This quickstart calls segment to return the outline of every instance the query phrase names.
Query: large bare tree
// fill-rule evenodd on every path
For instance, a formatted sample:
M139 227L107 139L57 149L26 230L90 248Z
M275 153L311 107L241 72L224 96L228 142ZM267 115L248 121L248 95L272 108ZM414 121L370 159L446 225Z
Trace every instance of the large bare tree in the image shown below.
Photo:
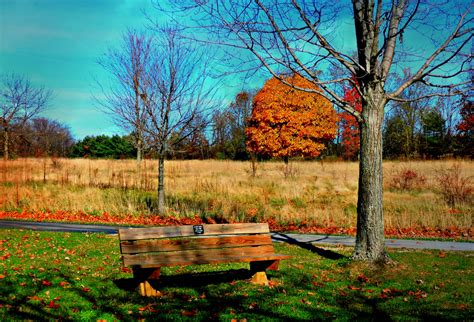
M29 120L43 111L47 106L53 92L42 87L36 87L31 83L29 79L23 76L15 74L9 75L3 75L1 80L0 97L0 125L3 131L3 156L4 160L8 160L10 153L10 144L12 128L20 128Z
M144 93L145 81L150 70L150 65L152 61L153 41L152 37L146 35L145 33L129 29L123 36L121 45L116 48L112 48L99 59L99 63L110 76L107 83L103 82L99 84L102 90L102 96L97 99L99 103L112 118L116 124L124 129L133 133L134 139L134 145L137 151L136 159L137 161L137 173L140 180L142 154L145 144L145 131L146 115L144 106L140 96Z
M246 71L260 66L284 82L282 72L298 73L323 90L326 98L356 118L360 128L360 160L356 244L353 258L368 261L380 261L389 260L385 252L382 184L382 127L385 106L391 101L413 101L425 96L406 98L401 95L412 85L422 83L444 91L428 95L453 95L459 93L463 84L463 74L469 72L472 55L469 48L473 36L471 2L467 1L375 0L330 1L278 0L268 1L256 0L183 0L175 2L179 8L173 7L173 17L180 21L189 21L190 38L232 50L224 50L227 61L239 60L239 70ZM341 97L339 88L344 85L354 87L361 96L363 110L359 113ZM393 75L410 65L415 72L401 84L394 86ZM318 73L318 70L330 70L331 65L344 71L341 77L332 77L328 72ZM354 38L347 36L346 28L351 25L355 34ZM179 16L177 9L189 19L185 20ZM312 92L306 87L297 89ZM169 7L161 7L165 12Z
M141 99L144 104L146 113L146 125L145 130L158 154L158 203L157 212L162 215L165 211L165 189L164 180L165 176L164 163L167 152L173 149L173 145L177 145L197 131L201 131L207 124L206 115L216 104L214 96L217 87L210 87L208 81L209 75L208 54L188 42L179 36L179 30L173 27L162 27L157 29L156 46L153 52L152 62L141 93Z

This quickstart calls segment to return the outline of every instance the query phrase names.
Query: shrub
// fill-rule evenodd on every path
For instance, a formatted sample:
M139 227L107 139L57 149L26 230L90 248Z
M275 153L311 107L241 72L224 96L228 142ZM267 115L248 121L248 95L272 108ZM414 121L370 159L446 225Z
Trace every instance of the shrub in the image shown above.
M471 177L464 177L462 174L461 168L459 164L454 164L451 168L447 169L442 169L438 171L437 179L440 190L439 190L442 197L447 204L449 206L453 208L458 204L463 203L467 204L472 202L473 194L473 189L471 181Z
M401 190L409 190L421 188L425 184L426 180L425 176L420 175L411 169L405 168L394 174L391 180L390 185L391 188Z
M285 178L296 178L298 175L300 171L298 167L297 167L291 162L286 163L286 164L278 166L278 170L282 173Z
M58 170L62 169L63 168L63 164L58 158L52 157L51 160L51 165L53 169Z

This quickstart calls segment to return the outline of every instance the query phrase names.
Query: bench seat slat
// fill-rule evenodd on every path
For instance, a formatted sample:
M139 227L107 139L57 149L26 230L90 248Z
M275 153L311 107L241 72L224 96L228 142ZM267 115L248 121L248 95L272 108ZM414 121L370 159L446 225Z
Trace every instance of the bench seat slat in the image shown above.
M220 258L218 257L213 258L209 257L202 258L188 259L177 259L176 261L156 262L151 264L146 262L140 262L140 264L127 266L136 266L142 268L151 268L173 266L182 266L204 264L214 264L234 262L247 262L270 261L281 260L291 258L291 256L282 254L270 254L268 255L261 255L249 256L243 257L234 255Z
M240 258L264 256L269 256L274 255L274 250L273 245L263 245L265 246L246 247L215 249L194 250L170 252L153 253L130 255L124 254L122 257L125 266L129 266L140 265L138 266L149 265L165 266L176 265L184 265L184 263L199 264L197 263L219 260L225 260L231 258Z
M167 239L154 239L148 240L126 241L121 241L121 250L122 254L131 254L151 252L160 252L177 251L199 249L206 249L232 247L256 246L261 245L272 245L272 241L270 235L252 235L248 236L244 235L239 235L237 236L211 237L197 238Z
M184 225L186 226L164 227L136 228L119 229L120 240L131 240L152 239L177 237L196 236L192 225ZM254 234L269 233L268 223L259 224L251 223L239 223L237 224L211 224L209 225L203 224L204 234L198 236L223 235Z

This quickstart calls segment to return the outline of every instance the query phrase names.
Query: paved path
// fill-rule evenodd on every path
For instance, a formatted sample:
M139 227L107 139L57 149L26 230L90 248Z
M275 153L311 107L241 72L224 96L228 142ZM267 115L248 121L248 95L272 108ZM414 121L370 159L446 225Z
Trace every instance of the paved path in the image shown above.
M84 232L97 233L116 234L119 228L126 228L129 226L117 226L95 225L77 224L57 223L37 222L15 221L0 220L0 228L9 228L38 230L64 232ZM335 245L354 246L355 238L350 236L323 235L283 233L272 233L273 240L279 242L330 245ZM386 247L391 248L428 249L462 251L474 251L474 243L424 240L414 240L386 239Z
M419 240L397 239L386 239L385 243L388 248L399 248L422 249L450 250L457 251L474 251L474 243L464 242L439 241L429 240ZM302 234L294 234L290 233L286 234L273 233L272 238L276 241L285 241L291 243L292 240L303 243L335 245L354 246L355 242L355 238L351 236L322 235Z

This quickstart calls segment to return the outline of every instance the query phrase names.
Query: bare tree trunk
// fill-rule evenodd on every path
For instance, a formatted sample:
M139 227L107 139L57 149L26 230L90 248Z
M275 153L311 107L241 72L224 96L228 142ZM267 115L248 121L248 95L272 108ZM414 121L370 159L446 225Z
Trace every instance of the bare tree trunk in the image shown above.
M286 178L288 177L290 173L288 172L290 172L289 167L289 158L290 157L287 156L283 157L284 165L284 177Z
M164 180L164 161L165 157L163 152L160 152L158 163L158 185L157 198L158 196L157 203L157 211L156 211L159 215L163 215L165 211L165 201Z
M254 153L250 153L251 166L252 174L251 174L253 178L255 178L257 173L258 161L256 155Z
M137 153L136 160L138 164L140 164L142 159L142 150L140 145L139 147L138 145L137 149ZM139 141L139 144L141 145L141 141Z
M137 151L136 158L137 178L137 182L139 189L142 185L142 173L141 169L142 151L142 142L140 136L137 140L136 145Z
M368 96L373 105L363 106L362 113L363 121L360 125L360 157L358 199L357 216L357 226L356 245L353 256L354 259L368 261L387 261L388 257L385 251L384 232L383 205L383 180L382 157L382 126L384 111L385 99L381 98L373 97ZM383 97L383 91L382 89L379 97Z
M9 133L8 128L4 128L4 153L3 157L5 161L9 159Z
M135 137L135 144L137 151L136 159L137 175L137 179L138 187L141 187L142 176L141 175L141 170L142 148L142 124L140 116L141 116L140 102L139 83L138 79L139 75L136 74L133 76L134 80L135 102L135 132L136 130Z

